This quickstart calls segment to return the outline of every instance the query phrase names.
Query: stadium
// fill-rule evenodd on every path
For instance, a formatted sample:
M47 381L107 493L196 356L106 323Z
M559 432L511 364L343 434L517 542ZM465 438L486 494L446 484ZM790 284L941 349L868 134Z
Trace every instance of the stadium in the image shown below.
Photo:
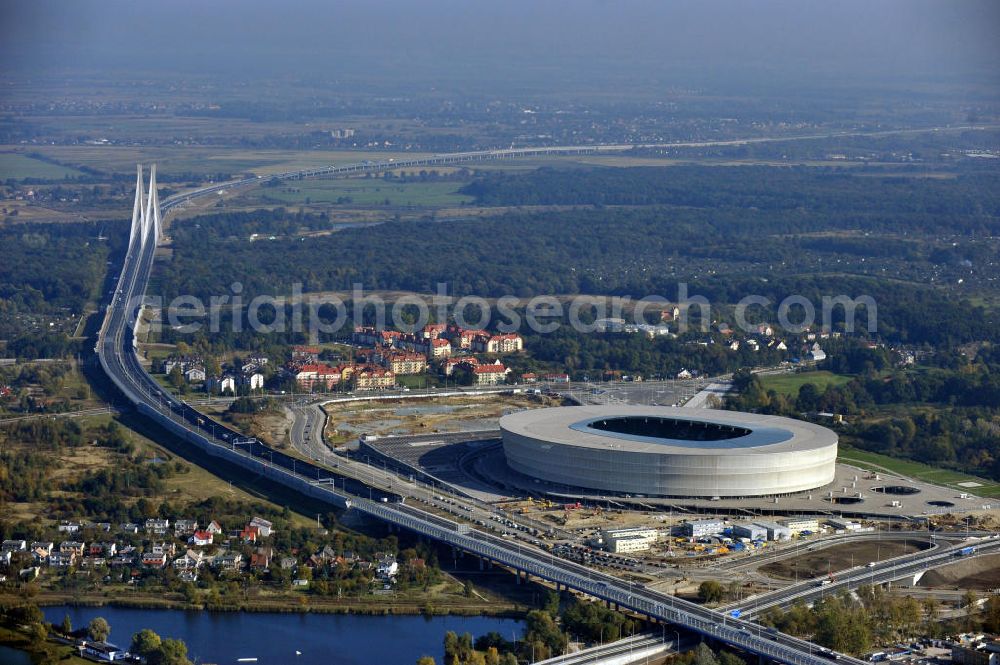
M720 498L783 495L820 488L834 481L838 438L833 431L817 425L781 417L705 409L613 405L561 407L521 411L500 418L504 454L511 469L544 482L570 487L629 495Z

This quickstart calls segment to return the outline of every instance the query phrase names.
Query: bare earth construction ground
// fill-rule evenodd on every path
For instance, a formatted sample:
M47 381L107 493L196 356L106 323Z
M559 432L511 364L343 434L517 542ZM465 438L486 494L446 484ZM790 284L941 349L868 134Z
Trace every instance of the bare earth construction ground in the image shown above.
M862 541L842 544L819 550L796 557L767 564L761 567L759 572L778 579L804 579L823 576L856 566L864 565L870 562L879 561L916 552L927 548L927 541L921 542L910 540L888 540Z

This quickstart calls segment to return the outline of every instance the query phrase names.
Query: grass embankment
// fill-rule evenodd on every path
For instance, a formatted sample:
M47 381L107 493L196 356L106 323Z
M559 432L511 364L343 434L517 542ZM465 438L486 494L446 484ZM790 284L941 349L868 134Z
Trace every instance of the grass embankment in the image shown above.
M762 375L760 379L765 390L773 390L778 393L795 398L803 384L812 383L817 387L820 393L824 392L828 386L841 386L851 381L855 377L848 375L840 375L821 370L788 374Z
M77 655L77 650L72 646L49 641L45 642L44 647L34 644L29 637L22 632L6 626L0 626L0 645L6 646L27 653L32 663L43 662L52 663L57 662L67 665L93 665L93 661L89 661Z
M1000 497L1000 483L987 479L914 461L896 458L881 454L842 446L838 458L839 462L859 467L870 471L888 473L918 480L985 497ZM977 485L963 485L963 483L974 483Z
M413 615L422 614L468 616L521 616L530 608L490 594L486 599L461 597L456 595L443 596L433 595L425 597L421 594L340 598L308 595L302 592L290 592L259 594L251 598L227 600L221 604L208 606L202 603L189 603L181 593L149 593L132 590L107 589L103 591L79 592L47 589L39 591L32 601L41 607L67 605L94 607L112 606L145 609L162 609L233 612L265 612L282 613L305 612L331 614L385 615ZM20 602L20 597L0 594L0 604Z

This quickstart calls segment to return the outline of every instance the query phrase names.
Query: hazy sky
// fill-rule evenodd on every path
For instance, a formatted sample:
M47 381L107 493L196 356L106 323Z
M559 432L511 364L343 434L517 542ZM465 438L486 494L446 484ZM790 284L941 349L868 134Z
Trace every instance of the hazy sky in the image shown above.
M132 65L138 70L245 72L260 70L270 74L316 73L331 77L368 77L374 82L407 74L427 84L480 76L483 82L511 83L521 78L557 82L562 79L579 79L590 70L599 78L634 77L689 84L691 80L721 81L744 78L781 81L834 80L996 82L1000 73L1000 3L995 0L767 0L678 0L500 0L488 3L469 0L261 1L253 0L168 0L160 3L111 0L0 0L0 64L6 73L25 74L67 67L103 68Z

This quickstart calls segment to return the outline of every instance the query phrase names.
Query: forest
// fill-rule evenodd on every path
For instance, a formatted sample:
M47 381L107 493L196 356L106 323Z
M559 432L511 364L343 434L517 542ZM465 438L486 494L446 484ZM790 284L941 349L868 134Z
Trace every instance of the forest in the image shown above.
M496 173L483 176L463 188L460 192L474 197L479 205L558 205L637 206L663 205L696 208L835 213L846 219L866 219L868 230L899 230L893 225L904 219L910 232L940 230L935 218L947 214L950 227L955 234L980 233L994 234L1000 222L1000 174L996 170L966 173L954 178L880 177L878 170L855 171L837 168L740 166L734 167L686 166L577 169L542 168L528 173Z
M690 294L703 296L721 307L755 293L770 300L768 314L773 321L778 304L789 295L802 295L818 308L824 296L871 296L877 303L877 335L890 341L945 346L980 340L997 340L996 312L944 287L866 275L822 272L823 260L810 265L807 250L796 249L798 267L770 270L764 267L765 254L782 252L779 241L760 241L760 272L743 272L733 263L719 262L708 274L670 272L671 256L681 265L690 260L662 240L654 211L611 213L615 224L594 218L591 226L581 221L598 213L559 213L530 219L430 225L413 235L413 225L392 223L301 241L280 240L250 243L242 239L221 238L184 225L176 233L174 261L163 267L155 286L167 302L180 294L193 294L207 303L212 296L226 295L230 283L242 284L244 303L261 294L284 296L292 293L293 284L301 283L304 291L350 290L357 283L369 291L383 289L432 293L440 281L448 285L450 294L529 297L539 294L615 294L640 298L653 294L673 300L684 282ZM516 224L524 235L506 233L504 225ZM393 232L409 234L405 243L391 239ZM900 257L914 272L921 262ZM700 244L712 242L709 232L704 230ZM586 274L595 266L601 266L602 275ZM902 268L887 260L897 275ZM482 244L481 237L490 237L489 246Z
M0 227L0 340L6 340L6 355L22 358L63 357L77 352L81 346L71 336L82 313L100 298L110 259L119 255L125 241L118 237L124 225L118 222L110 223L87 222L68 224L19 224Z
M733 377L738 394L727 400L727 407L737 410L798 417L819 412L843 414L849 423L840 430L845 440L863 449L1000 479L1000 450L996 445L1000 422L1000 351L997 346L984 347L973 357L944 353L935 365L929 362L920 368L903 369L894 364L883 349L868 349L856 343L831 348L831 358L820 364L820 368L851 375L852 379L842 386L830 385L822 392L812 383L803 384L793 399L765 389L759 378L742 370Z

